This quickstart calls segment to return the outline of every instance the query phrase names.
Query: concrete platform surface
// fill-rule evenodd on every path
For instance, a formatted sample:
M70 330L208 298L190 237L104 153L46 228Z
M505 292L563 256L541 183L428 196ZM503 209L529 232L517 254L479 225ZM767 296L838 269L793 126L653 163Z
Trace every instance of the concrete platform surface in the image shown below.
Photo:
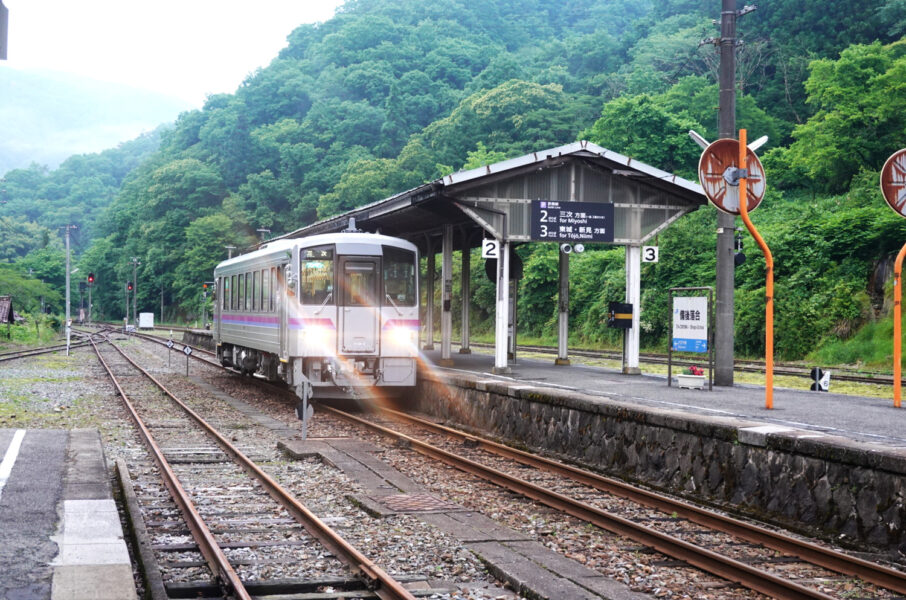
M734 417L783 428L810 430L863 442L868 442L906 449L906 405L894 409L892 400L774 387L772 411L765 408L765 386L738 384L731 387L714 387L713 391L678 388L675 383L668 388L666 375L624 375L619 370L577 364L555 365L553 360L517 357L517 361L510 363L511 372L504 375L493 375L494 356L473 351L469 354L452 353L453 367L439 367L441 352L437 349L422 353L426 363L439 371L462 371L479 374L484 378L519 382L529 385L579 391L587 394L636 404L704 415Z
M130 561L118 515L109 485L100 438L97 430L26 430L0 429L0 575L0 598L11 600L130 600L137 597Z

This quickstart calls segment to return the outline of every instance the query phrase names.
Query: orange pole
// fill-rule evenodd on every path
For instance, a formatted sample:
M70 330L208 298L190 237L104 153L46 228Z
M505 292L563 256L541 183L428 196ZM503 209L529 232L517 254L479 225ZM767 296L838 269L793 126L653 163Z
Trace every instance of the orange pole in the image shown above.
M901 312L902 284L901 279L903 262L906 257L906 245L904 245L899 252L896 258L894 268L894 306L893 321L894 325L893 342L893 377L894 407L899 408L901 405L901 391L902 385L901 362L901 348L902 344L901 329L901 325L902 317Z
M769 248L751 221L748 214L748 179L743 177L739 183L739 192L740 214L744 223L764 254L766 262L766 295L765 318L765 354L766 376L765 385L766 389L765 408L769 410L773 408L773 258ZM739 168L745 170L747 166L747 148L746 129L739 129Z

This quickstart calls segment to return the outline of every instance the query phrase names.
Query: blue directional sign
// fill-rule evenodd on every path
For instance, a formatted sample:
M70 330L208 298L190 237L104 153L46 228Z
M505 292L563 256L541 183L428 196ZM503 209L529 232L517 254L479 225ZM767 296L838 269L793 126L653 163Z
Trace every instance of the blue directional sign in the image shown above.
M533 241L572 242L597 242L612 243L614 239L614 205L609 203L573 202L560 202L536 200L532 202L531 237Z

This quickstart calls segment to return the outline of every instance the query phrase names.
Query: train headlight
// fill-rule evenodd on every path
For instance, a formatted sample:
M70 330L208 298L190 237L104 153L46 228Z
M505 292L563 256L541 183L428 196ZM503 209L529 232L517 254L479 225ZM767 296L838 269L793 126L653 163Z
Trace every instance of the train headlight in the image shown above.
M415 329L407 327L392 327L390 330L390 337L394 344L402 346L417 346L418 336L418 331Z
M310 326L305 328L305 339L307 343L316 346L323 346L328 345L330 333L326 327L314 325L316 326Z

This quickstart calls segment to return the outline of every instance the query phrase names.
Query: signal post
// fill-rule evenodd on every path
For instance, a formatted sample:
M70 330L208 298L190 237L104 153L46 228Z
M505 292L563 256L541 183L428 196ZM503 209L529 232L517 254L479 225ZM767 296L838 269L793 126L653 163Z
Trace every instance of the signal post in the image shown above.
M902 217L906 217L906 147L892 154L885 163L881 171L880 184L882 195L892 210ZM901 308L902 292L902 268L903 262L906 257L906 245L903 245L896 258L894 267L893 348L893 385L894 407L899 408L901 404L902 374L901 370L902 354L902 312Z

